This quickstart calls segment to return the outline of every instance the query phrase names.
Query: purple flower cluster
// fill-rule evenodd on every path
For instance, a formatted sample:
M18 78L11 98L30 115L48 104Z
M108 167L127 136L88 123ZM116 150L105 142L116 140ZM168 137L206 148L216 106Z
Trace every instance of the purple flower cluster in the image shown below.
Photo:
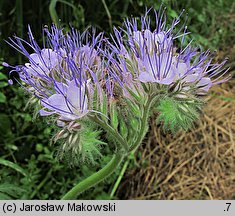
M30 93L39 98L43 108L40 111L40 115L45 116L55 114L59 115L58 124L63 126L65 122L78 119L84 116L89 112L95 112L92 108L93 96L95 91L99 91L99 97L102 98L103 91L108 95L112 95L111 79L105 72L104 67L104 63L100 54L103 37L102 33L95 37L95 32L89 33L88 31L81 34L73 28L70 33L64 34L62 30L52 26L51 31L46 28L43 30L46 35L46 43L42 49L37 44L29 27L29 42L17 37L11 38L9 44L27 57L28 61L25 65L11 66L5 63L4 65L12 67L14 71L18 72L20 78L23 82L22 86ZM27 46L34 51L30 54L24 46Z
M179 27L179 31L175 32L176 27L180 22L180 18L182 14L177 18L175 18L171 26L167 27L164 11L155 11L151 10L141 17L140 22L134 18L130 20L128 18L124 23L124 28L114 28L114 35L111 35L112 41L107 43L108 40L103 38L103 33L96 36L94 32L90 33L87 31L81 34L77 31L73 29L68 33L64 34L62 29L52 26L50 31L48 28L44 28L45 40L42 49L36 42L29 27L29 42L17 37L7 42L18 51L25 55L28 60L27 64L15 66L4 65L14 68L12 71L17 71L25 89L30 93L39 98L42 108L39 113L43 116L55 114L59 116L58 121L59 125L63 126L66 122L70 122L82 118L90 112L100 112L100 110L93 106L93 101L102 100L105 93L108 96L113 97L113 91L116 86L120 86L123 90L120 94L125 97L130 97L130 89L132 92L144 91L143 86L149 85L167 87L171 88L174 87L173 91L183 91L189 89L193 89L196 95L205 94L211 86L226 81L230 77L222 78L227 71L224 67L225 61L221 63L214 63L213 56L209 51L203 52L197 49L191 47L190 43L185 46L185 37L187 34L187 27L183 26ZM155 22L151 20L150 12L154 12ZM31 52L27 51L30 47Z
M226 81L229 77L220 79L228 70L223 67L226 61L219 63L213 63L213 55L208 51L202 52L190 46L191 42L186 46L184 46L185 38L187 34L187 26L181 26L180 30L184 32L175 32L175 28L180 22L180 18L182 14L177 18L175 18L170 28L167 27L164 11L154 11L155 23L151 20L150 14L151 10L146 12L145 16L142 16L140 23L135 17L131 20L127 19L124 24L125 24L124 28L114 29L113 44L110 45L112 51L110 55L115 56L112 62L113 66L110 70L110 72L114 77L118 77L117 81L125 83L126 77L131 77L134 82L149 83L155 83L170 87L179 82L183 88L193 87L197 94L205 94L212 86ZM177 50L177 44L179 45Z

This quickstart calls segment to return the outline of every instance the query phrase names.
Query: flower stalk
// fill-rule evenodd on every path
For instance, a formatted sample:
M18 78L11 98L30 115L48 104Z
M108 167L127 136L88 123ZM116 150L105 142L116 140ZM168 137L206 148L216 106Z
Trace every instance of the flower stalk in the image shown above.
M124 155L120 148L120 146L124 147L126 151L128 147L128 144L123 140L119 133L115 132L112 127L107 124L98 118L96 117L90 117L91 119L97 123L104 129L114 136L118 141L119 142L116 142L121 144L117 145L117 152L113 157L113 158L106 166L96 173L95 173L81 182L79 183L70 190L62 199L74 199L81 193L89 188L94 186L112 174L119 166L124 158ZM131 146L128 151L129 151L128 155L133 155L138 148L139 146L142 142L148 130L148 122L152 105L155 104L156 100L160 97L154 96L150 96L145 106L144 110L144 114L141 121L141 128L138 134L139 134L135 142ZM123 167L122 171L116 182L115 186L111 194L111 198L113 196L117 188L120 183L129 162L129 158L125 163Z
M139 133L139 135L136 140L131 146L129 150L129 152L135 152L136 150L142 142L148 130L148 122L150 114L151 108L156 102L159 97L160 96L149 96L149 100L148 98L146 105L144 107L144 112L143 116L141 120L141 125Z
M114 155L111 161L104 167L100 170L79 183L75 186L62 197L62 200L71 200L76 199L76 198L79 194L92 187L96 185L103 180L113 173L118 167L119 165L122 161L124 157L122 153L119 152L115 154Z
M86 190L96 185L109 176L117 169L124 158L126 154L124 153L128 151L128 145L118 132L114 130L111 126L96 116L89 116L91 121L93 121L97 124L103 129L117 140L116 144L115 142L116 152L112 159L107 165L97 172L80 182L76 185L68 192L62 197L62 200L69 200L76 199L77 196Z
M90 116L91 121L93 121L103 129L111 136L117 140L117 142L115 144L117 150L120 150L124 148L126 152L127 152L129 148L128 145L121 135L110 126L110 125L103 121L99 118L96 116Z

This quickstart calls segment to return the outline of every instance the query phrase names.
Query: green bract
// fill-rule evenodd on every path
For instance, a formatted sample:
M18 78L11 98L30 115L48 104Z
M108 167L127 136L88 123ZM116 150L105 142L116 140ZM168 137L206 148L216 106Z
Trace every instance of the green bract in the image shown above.
M101 131L96 130L96 128L92 127L89 125L83 123L80 125L75 123L77 129L65 127L63 130L59 131L55 137L55 141L59 140L61 144L58 148L58 155L59 159L66 161L69 165L73 166L74 165L79 165L83 163L94 165L96 164L96 160L102 156L101 151L100 153L101 147L102 145L106 145L106 143L99 140L99 138Z
M159 113L159 115L157 119L157 122L163 122L163 126L164 130L171 130L172 133L176 133L178 130L182 129L187 130L192 126L193 122L199 118L199 114L201 103L198 101L183 101L175 100L171 98L167 97L161 99L159 104L157 108L157 110Z

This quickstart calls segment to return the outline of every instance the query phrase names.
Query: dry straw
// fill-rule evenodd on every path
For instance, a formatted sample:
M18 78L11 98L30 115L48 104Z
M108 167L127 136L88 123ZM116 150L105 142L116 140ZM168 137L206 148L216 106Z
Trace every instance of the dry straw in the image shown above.
M152 122L151 126L151 130L140 150L141 154L137 161L143 165L138 168L132 169L126 174L118 191L118 196L128 199L211 199L235 199L235 99L232 100L227 98L234 98L235 92L234 80L215 87L211 90L212 96L207 97L207 103L201 119L193 129L187 132L181 132L175 137L168 135L164 135L161 129Z

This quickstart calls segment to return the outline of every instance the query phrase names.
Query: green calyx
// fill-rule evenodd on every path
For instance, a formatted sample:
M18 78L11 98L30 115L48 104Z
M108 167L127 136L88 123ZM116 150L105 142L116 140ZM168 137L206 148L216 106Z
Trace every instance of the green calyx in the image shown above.
M93 126L92 128L91 126L86 124L82 124L79 129L75 130L68 130L65 128L58 133L55 137L55 141L58 140L60 144L58 148L58 155L59 159L64 161L68 163L68 164L72 166L77 165L81 165L81 163L87 163L85 164L95 165L96 163L96 159L102 156L101 151L101 149L102 145L106 145L107 144L99 140L100 131L95 130Z
M164 130L169 130L174 134L180 130L181 129L187 130L192 127L194 121L198 119L199 117L199 112L201 108L202 102L197 99L187 100L179 100L167 97L161 99L159 104L157 108L159 115L157 119L157 122L163 122L163 126Z

